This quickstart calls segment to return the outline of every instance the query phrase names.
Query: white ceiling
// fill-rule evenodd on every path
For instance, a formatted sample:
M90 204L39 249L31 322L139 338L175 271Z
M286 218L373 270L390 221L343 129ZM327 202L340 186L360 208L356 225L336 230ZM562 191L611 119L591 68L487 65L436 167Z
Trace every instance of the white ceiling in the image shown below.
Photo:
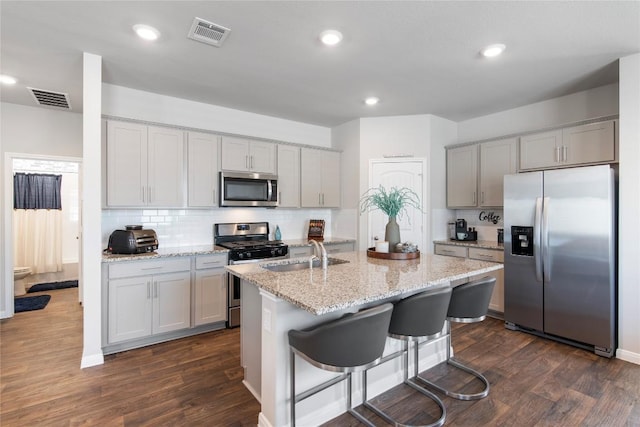
M97 54L103 57L103 82L278 117L330 127L360 117L429 113L459 121L611 83L618 81L617 59L640 51L640 1L499 1L442 2L420 1L104 1L0 1L1 28L0 72L20 79L15 87L2 86L0 96L3 102L36 105L26 86L69 93L72 111L82 111L82 51ZM232 29L221 49L185 37L195 16ZM130 29L136 22L155 26L163 35L153 44L139 39ZM343 44L331 48L320 45L317 35L328 27L344 33ZM491 60L480 57L479 50L486 45L499 42L508 45L503 56ZM382 102L371 109L361 102L368 95L380 96Z

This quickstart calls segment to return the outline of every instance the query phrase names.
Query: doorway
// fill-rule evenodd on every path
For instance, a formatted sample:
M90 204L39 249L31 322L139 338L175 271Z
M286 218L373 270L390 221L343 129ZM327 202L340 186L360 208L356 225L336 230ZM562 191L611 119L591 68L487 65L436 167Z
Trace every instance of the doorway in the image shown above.
M369 167L369 188L376 188L381 185L387 189L394 187L400 188L405 187L415 192L420 198L423 212L413 207L408 207L405 215L398 218L400 230L401 241L417 244L420 250L426 252L427 246L427 221L428 203L426 191L428 187L426 180L426 159L412 159L404 158L400 159L371 159ZM385 229L388 219L382 212L375 210L368 213L368 247L374 246L376 240L384 240Z
M14 297L27 290L33 285L39 283L78 280L77 299L81 302L81 285L79 280L81 264L81 250L80 246L81 220L80 202L81 194L81 159L73 158L27 154L7 153L5 173L7 195L5 199L6 203L6 216L8 224L5 228L5 265L7 269L7 277L11 279L6 282L5 294L7 303L5 317L11 317L14 313ZM21 256L16 258L14 251L14 244L22 244L24 239L20 236L23 231L22 216L17 216L13 206L13 177L15 173L61 175L62 179L60 195L63 209L60 213L60 232L55 244L60 252L59 258L60 262L59 267L40 271L31 267L32 273L18 282L14 282L13 270L15 266L26 267L18 264L25 263L28 257ZM27 251L21 246L22 254Z

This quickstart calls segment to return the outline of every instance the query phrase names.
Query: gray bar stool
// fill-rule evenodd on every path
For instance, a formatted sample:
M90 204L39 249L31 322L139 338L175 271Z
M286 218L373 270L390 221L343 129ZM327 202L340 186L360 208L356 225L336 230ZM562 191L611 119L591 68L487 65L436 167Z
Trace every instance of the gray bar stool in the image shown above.
M438 405L441 414L438 420L427 426L438 427L444 424L446 416L446 410L442 401L435 395L417 384L414 379L418 376L419 352L419 347L437 338L441 337L445 322L450 299L452 293L451 288L447 287L433 291L426 291L401 300L395 304L389 328L389 336L403 341L402 350L386 356L381 360L380 364L404 354L404 383L410 386L434 401ZM405 426L367 400L367 370L364 374L364 406L395 426ZM409 354L409 341L414 341L413 347L414 351L414 373L412 378L408 378ZM426 340L420 343L420 339Z
M393 308L393 304L387 303L372 308L363 310L306 330L290 330L288 334L290 350L290 360L291 400L290 409L292 426L295 426L296 419L295 404L335 384L347 379L347 400L348 412L365 424L371 426L375 426L361 415L353 410L351 400L351 373L363 370L376 364L381 359L384 349L390 320ZM315 367L334 372L340 372L343 374L296 395L295 382L295 355L299 356Z
M488 395L490 387L488 380L481 373L466 366L454 359L451 355L451 330L449 322L470 323L479 322L485 320L496 279L488 276L481 279L464 284L453 288L451 299L448 309L447 316L447 328L448 342L446 347L447 363L464 371L476 377L484 384L484 388L481 392L469 394L454 392L421 377L416 377L419 381L428 386L440 391L448 396L461 400L475 400L483 398Z

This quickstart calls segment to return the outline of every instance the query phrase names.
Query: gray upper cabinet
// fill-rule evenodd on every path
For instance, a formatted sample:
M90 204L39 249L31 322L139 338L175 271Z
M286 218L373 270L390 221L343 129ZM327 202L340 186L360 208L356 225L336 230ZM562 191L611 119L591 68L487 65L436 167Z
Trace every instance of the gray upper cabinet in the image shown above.
M278 147L278 193L279 207L286 208L300 208L300 147L280 144Z
M328 151L309 148L301 148L301 207L313 207L339 208L341 203L341 191L340 164L341 156L339 152Z
M226 171L240 171L276 174L276 144L272 143L226 136L222 138L221 163L222 169Z
M470 145L447 149L447 207L452 208L474 207L477 205L478 151L478 145Z
M517 161L517 138L509 138L487 142L480 144L480 178L479 185L480 193L478 206L483 207L503 207L503 176L516 173Z
M187 136L188 140L188 207L207 208L216 207L218 203L217 195L218 177L218 136L210 134L193 132L188 132Z
M164 207L182 207L184 202L184 132L177 129L142 125L133 123L109 121L107 128L107 207L139 207L143 206Z
M614 121L604 121L545 132L527 135L520 138L520 170L529 170L565 167L586 164L607 163L616 162L616 156L614 126Z

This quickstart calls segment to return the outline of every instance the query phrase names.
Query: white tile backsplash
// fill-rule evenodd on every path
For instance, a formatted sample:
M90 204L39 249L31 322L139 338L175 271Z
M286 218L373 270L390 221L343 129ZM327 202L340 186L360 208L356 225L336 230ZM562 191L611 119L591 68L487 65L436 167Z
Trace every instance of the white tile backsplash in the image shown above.
M276 226L280 227L282 239L297 240L306 238L308 230L308 219L325 219L325 237L332 237L332 211L325 209L286 209L242 208L223 208L209 210L197 209L154 210L118 209L102 210L102 235L103 247L107 247L109 237L112 231L118 229L124 229L125 225L139 224L146 228L153 228L158 235L160 245L164 247L174 247L213 244L213 224L229 222L250 222L265 221L269 222L272 239ZM334 237L354 237L340 234Z

